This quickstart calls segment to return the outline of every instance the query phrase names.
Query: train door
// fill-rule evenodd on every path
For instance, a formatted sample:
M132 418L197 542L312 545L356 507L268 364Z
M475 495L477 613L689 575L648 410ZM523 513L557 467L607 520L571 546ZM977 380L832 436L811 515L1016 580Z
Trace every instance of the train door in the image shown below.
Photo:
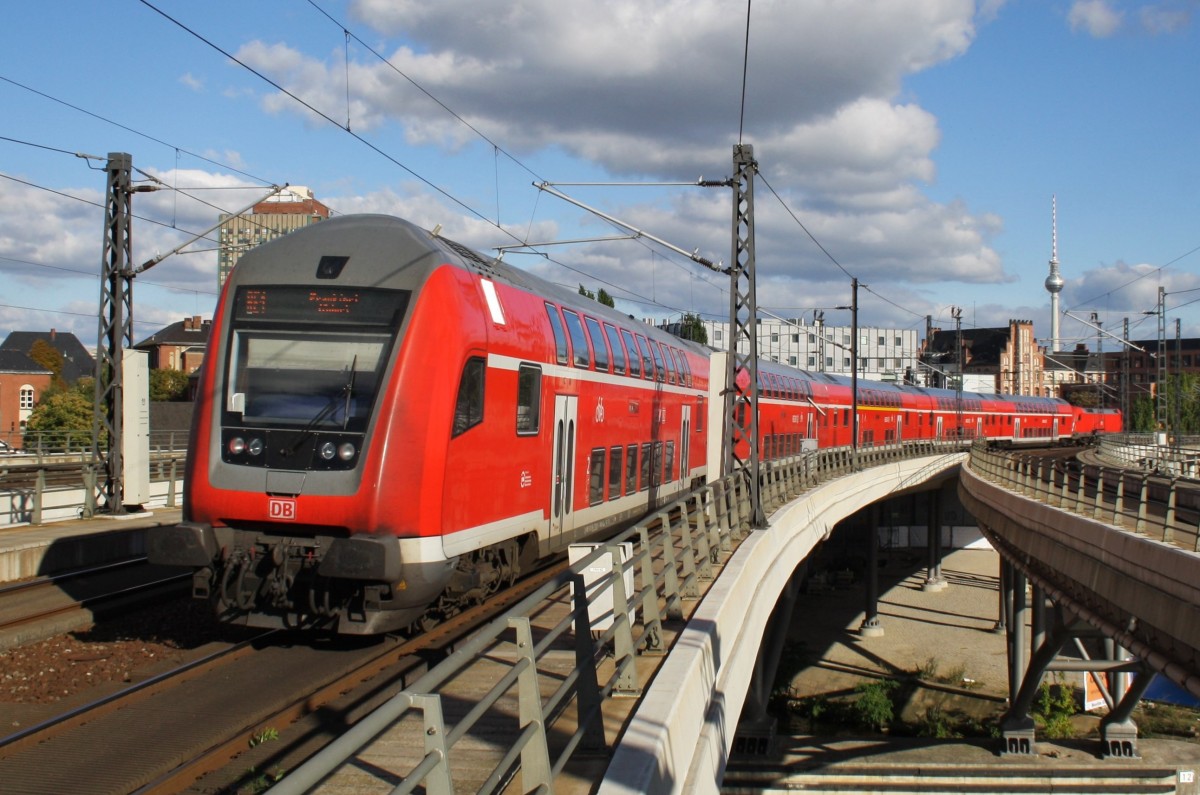
M680 479L686 489L689 485L690 473L690 462L689 455L691 424L690 420L691 406L685 405L682 409L681 440L679 447L679 467Z
M574 528L573 497L574 466L576 439L578 396L556 395L552 460L552 490L550 496L550 532L552 540L558 538L564 530L570 530Z
M1013 441L1019 441L1021 436L1021 421L1019 417L1013 419Z
M939 440L943 438L943 424L944 418L940 415L936 417L936 430L934 438Z
M1060 418L1056 416L1053 420L1052 433L1052 439L1057 441L1059 438L1059 428Z

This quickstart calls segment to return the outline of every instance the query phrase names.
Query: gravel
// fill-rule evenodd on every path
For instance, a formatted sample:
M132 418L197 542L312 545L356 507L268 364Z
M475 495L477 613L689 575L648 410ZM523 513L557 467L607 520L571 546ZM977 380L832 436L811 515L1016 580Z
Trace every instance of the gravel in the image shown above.
M173 601L132 612L117 619L22 646L0 653L0 702L12 704L52 704L73 699L106 684L119 685L150 676L178 665L194 655L195 650L211 642L226 639L230 632L216 623L207 604L191 599Z

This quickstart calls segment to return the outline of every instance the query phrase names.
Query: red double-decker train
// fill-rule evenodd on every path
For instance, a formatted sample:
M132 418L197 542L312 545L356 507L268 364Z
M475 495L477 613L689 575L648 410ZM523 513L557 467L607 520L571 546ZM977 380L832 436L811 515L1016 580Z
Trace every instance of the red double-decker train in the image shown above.
M222 620L256 626L318 627L352 635L406 628L428 615L449 615L496 592L540 559L636 519L716 473L722 411L723 354L661 331L399 219L368 214L327 220L247 252L228 280L217 308L199 388L186 474L183 523L154 531L148 541L150 561L195 567L193 594L213 601ZM961 413L954 392L864 382L859 389L860 443L875 444L952 435L1041 441L1120 429L1119 413L1080 411L1059 400L964 394ZM849 379L762 363L759 424L765 458L785 457L812 445L848 445L852 402Z

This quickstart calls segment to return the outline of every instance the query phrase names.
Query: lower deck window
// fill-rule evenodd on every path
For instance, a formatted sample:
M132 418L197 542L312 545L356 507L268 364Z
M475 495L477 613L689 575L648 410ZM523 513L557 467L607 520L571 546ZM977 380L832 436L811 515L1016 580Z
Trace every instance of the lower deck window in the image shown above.
M621 496L621 484L623 472L623 448L619 446L610 449L608 488L609 488L608 499L613 500Z
M481 422L483 417L485 364L483 357L473 357L465 364L461 378L455 407L452 436L458 436Z
M516 430L518 434L536 434L539 429L541 368L535 365L521 364L518 370L517 405Z
M638 479L638 446L635 444L627 447L625 494L632 494L637 491Z
M605 448L595 448L590 452L589 471L589 505L595 505L604 501L604 480Z

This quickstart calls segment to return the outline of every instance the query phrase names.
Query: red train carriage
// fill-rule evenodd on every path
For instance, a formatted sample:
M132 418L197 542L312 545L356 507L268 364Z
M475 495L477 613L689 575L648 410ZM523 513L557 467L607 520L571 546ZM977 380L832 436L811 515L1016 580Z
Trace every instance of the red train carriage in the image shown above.
M410 625L429 609L445 614L484 598L539 558L664 503L705 472L704 414L708 380L706 351L391 217L361 215L322 222L247 253L229 280L214 319L214 348L203 369L186 479L185 522L151 536L151 560L195 566L194 593L214 600L224 620L258 626L324 625L343 633L373 633Z
M212 600L223 620L257 626L314 626L357 635L404 628L430 612L446 616L486 597L543 557L633 520L720 470L725 355L679 339L407 223L383 216L348 216L325 221L248 252L230 277L215 314L211 348L202 371L186 474L184 523L149 535L151 561L195 567L194 594ZM977 437L1040 442L1120 429L1120 414L1081 411L1056 400L946 391L860 381L857 396L860 446L921 439ZM851 442L853 399L849 378L760 364L760 451L768 459Z

